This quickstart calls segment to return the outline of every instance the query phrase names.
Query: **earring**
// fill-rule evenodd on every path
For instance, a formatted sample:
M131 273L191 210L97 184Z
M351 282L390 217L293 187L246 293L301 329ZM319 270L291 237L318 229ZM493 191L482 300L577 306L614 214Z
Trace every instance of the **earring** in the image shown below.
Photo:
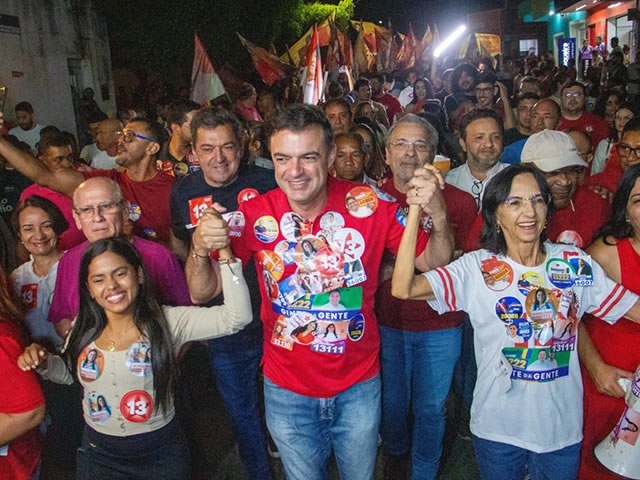
M501 234L501 228L500 224L497 224L496 226L496 230L498 234Z

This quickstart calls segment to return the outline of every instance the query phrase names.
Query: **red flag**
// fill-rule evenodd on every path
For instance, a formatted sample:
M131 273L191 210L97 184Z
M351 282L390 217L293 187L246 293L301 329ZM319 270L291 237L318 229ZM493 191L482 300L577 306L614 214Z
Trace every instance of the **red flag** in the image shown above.
M264 82L270 85L286 78L294 73L294 69L280 60L277 56L269 52L262 48L255 45L237 33L240 40L247 49L252 59L256 70Z
M399 52L397 56L398 68L403 69L411 68L415 63L415 52L417 41L414 33L412 27L411 22L409 25L409 34L405 38Z
M209 101L226 94L224 86L214 68L213 64L204 47L197 33L195 33L195 47L194 58L191 81L191 94L190 98L195 102L201 105L207 105Z
M304 103L315 105L321 100L323 78L323 74L320 50L320 41L317 27L314 25L313 33L306 54L306 77L304 89Z

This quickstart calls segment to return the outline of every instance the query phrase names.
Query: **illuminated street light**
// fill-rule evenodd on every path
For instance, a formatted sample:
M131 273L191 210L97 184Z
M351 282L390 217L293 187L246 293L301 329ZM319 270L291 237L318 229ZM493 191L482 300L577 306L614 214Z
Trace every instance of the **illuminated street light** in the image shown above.
M439 46L435 49L434 54L435 58L439 57L442 52L446 49L466 31L466 25L461 25L452 33L441 42Z

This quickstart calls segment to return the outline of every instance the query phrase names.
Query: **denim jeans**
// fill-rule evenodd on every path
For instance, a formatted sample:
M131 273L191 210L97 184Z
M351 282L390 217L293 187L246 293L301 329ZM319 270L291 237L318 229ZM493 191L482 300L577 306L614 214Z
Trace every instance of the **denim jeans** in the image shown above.
M529 470L530 480L572 480L577 479L581 446L581 442L552 452L538 454L522 448L507 444L483 439L473 435L473 441L478 465L482 479L491 480L499 479L508 480L520 480L525 478L525 468Z
M461 334L461 327L439 330L418 332L401 330L381 326L382 392L382 435L384 446L391 455L405 455L411 448L412 466L412 478L417 479L432 479L436 477L439 465L446 422L446 411L445 404L452 381L453 371L460 354ZM410 421L411 412L413 416L412 426Z
M263 424L260 415L259 406L258 369L262 354L262 344L256 347L244 346L235 351L216 351L210 344L211 367L215 374L216 385L223 400L231 421L241 460L247 471L249 478L257 480L270 480L270 473Z
M465 319L462 326L462 345L460 357L454 372L454 388L456 393L460 399L464 408L468 411L470 410L477 376L477 368L474 349L474 331L471 325L468 314L465 314Z
M331 398L316 398L300 395L280 387L265 377L264 381L265 405L267 426L279 450L288 480L325 480L327 476L327 463L333 447L341 480L371 480L374 475L377 447L377 437L380 421L380 377L376 376L368 380L359 383Z

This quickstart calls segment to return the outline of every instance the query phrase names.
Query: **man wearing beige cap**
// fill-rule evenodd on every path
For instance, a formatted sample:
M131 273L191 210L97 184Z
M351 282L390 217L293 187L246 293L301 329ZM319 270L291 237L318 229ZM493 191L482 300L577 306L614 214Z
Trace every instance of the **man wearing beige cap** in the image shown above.
M550 187L554 212L547 230L547 235L553 242L573 244L584 249L590 245L596 232L606 220L610 209L608 202L587 188L579 186L587 163L582 159L574 141L567 133L546 129L529 137L524 145L521 156L521 164L531 163L543 173Z

